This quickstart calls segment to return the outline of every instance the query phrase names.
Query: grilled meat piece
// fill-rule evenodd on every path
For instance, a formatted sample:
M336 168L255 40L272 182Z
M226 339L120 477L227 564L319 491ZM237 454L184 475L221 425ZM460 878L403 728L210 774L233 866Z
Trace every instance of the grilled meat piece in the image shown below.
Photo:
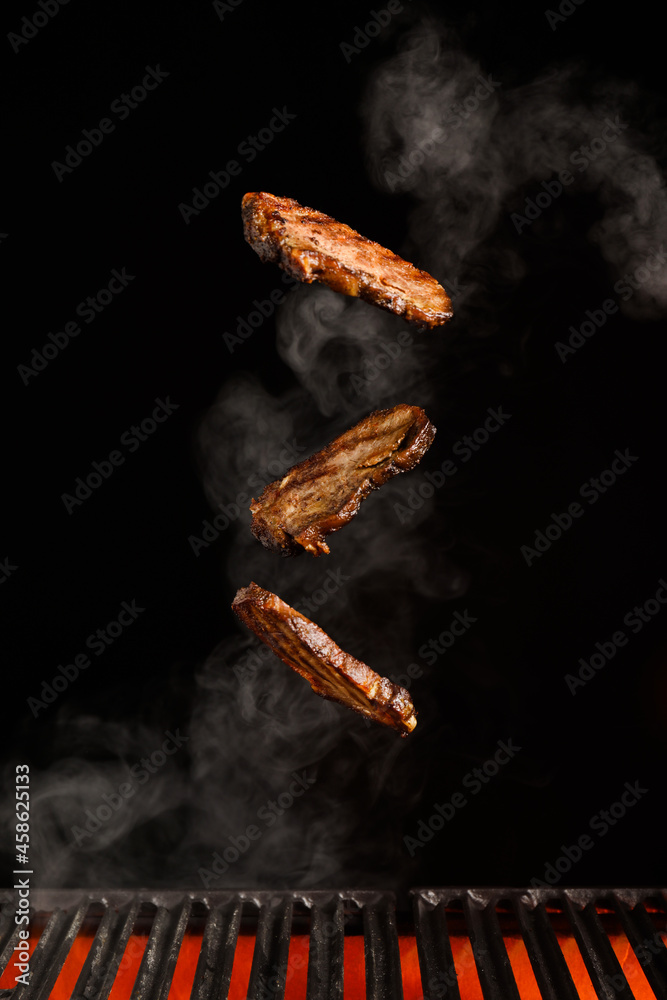
M348 226L319 211L303 206L293 199L274 196L265 192L249 192L243 197L242 208L245 238L262 260L276 263L297 280L309 283L318 280L341 294L359 297L406 319L417 326L431 328L444 324L452 315L451 301L444 290L432 276L404 260L391 251L364 237Z
M265 643L281 660L307 680L315 693L329 700L335 701L367 717L396 730L405 738L417 725L415 710L407 690L378 675L370 667L341 650L326 633L310 620L286 604L276 595L251 582L249 586L238 590L231 606L239 619Z
M436 430L420 407L400 404L390 409L375 411L314 455L291 468L284 477L266 486L258 500L253 499L250 508L253 515L251 530L265 547L286 556L305 550L316 556L330 551L324 540L326 535L339 529L356 515L363 500L390 478L415 466L429 448Z

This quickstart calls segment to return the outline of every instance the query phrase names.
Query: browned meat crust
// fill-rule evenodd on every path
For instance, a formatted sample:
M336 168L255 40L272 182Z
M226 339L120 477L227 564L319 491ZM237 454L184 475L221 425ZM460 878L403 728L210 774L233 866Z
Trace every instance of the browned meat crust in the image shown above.
M398 315L419 326L431 328L444 324L452 315L451 301L444 290L432 276L326 214L302 205L293 199L274 196L265 192L249 192L243 197L242 208L245 238L262 260L276 263L297 280L308 283L318 281L345 295L356 296Z
M307 680L315 693L329 700L335 701L406 736L414 729L417 723L415 710L407 690L376 674L370 667L341 650L325 632L274 594L251 582L249 586L238 590L232 605L233 610L243 623L257 635L285 663Z
M283 478L266 486L258 500L253 499L250 508L253 515L251 530L266 548L290 556L304 549L315 556L329 552L324 536L338 530L356 515L363 500L390 478L415 466L432 444L436 430L420 407L400 404L390 409L375 411L308 459L291 468Z

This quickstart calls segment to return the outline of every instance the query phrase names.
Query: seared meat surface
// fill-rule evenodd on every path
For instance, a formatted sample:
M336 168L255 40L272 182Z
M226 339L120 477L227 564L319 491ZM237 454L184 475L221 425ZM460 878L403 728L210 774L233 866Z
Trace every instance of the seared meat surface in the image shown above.
M253 498L250 508L253 515L251 530L265 547L287 556L305 550L316 556L329 552L324 536L338 530L356 515L363 500L390 478L417 465L434 440L435 428L420 407L400 404L390 409L375 411L314 455L291 468L284 477L267 485L257 501Z
M281 660L307 680L315 693L327 699L337 702L406 736L414 729L417 723L415 710L407 690L378 675L367 665L341 650L322 629L285 603L276 595L251 582L249 586L238 590L231 607L241 621L263 641Z
M386 248L362 236L348 226L319 211L303 206L293 199L275 196L264 192L249 192L243 197L242 208L245 238L262 260L276 263L297 280L308 283L318 281L343 294L359 297L404 318L417 326L431 328L444 324L452 315L452 304L445 291L431 275L409 263Z

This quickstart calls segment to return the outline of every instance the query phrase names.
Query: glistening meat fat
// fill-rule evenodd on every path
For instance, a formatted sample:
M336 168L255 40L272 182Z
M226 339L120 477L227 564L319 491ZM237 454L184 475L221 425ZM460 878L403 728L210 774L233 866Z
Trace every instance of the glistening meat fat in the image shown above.
M364 237L348 226L321 212L305 206L290 198L280 197L264 192L249 192L243 197L242 210L245 238L262 260L275 263L299 281L309 283L317 281L344 295L359 297L397 315L420 327L433 328L444 324L452 315L451 301L442 286L429 274L398 256L388 249Z
M284 477L266 486L258 500L253 499L250 508L253 515L251 530L266 548L288 556L304 550L316 556L330 552L324 538L350 521L357 513L362 502L369 494L395 475L415 467L432 444L436 430L420 407L399 404L390 409L375 411L314 455L291 468Z
M374 672L369 666L341 650L326 633L310 620L289 606L276 595L251 582L249 586L238 590L231 607L241 621L285 663L309 682L314 692L322 697L339 703L377 722L396 730L405 738L417 725L415 710L407 690Z

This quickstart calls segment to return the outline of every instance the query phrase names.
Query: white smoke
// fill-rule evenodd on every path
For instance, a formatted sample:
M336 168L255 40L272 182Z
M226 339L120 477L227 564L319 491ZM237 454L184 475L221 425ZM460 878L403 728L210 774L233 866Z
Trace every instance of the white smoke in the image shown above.
M469 308L482 302L489 307L488 328L500 293L517 285L525 271L523 247L512 235L531 226L511 219L524 214L527 197L547 206L538 231L558 226L558 213L549 214L548 182L555 193L563 170L572 177L550 201L584 192L598 201L600 218L586 233L608 263L612 282L641 270L635 294L618 304L627 315L637 319L652 319L663 314L667 303L667 269L646 270L648 252L658 251L667 238L667 191L658 165L650 150L653 140L640 129L644 114L642 96L634 85L601 79L595 87L586 86L583 69L573 65L550 72L527 84L508 87L461 49L455 37L439 23L421 23L406 36L399 52L379 68L370 84L364 106L367 160L375 184L386 192L410 192L417 204L410 217L409 244L419 250L424 265L445 283L465 290L456 304L458 317L465 324ZM585 100L579 95L587 89L591 95Z

